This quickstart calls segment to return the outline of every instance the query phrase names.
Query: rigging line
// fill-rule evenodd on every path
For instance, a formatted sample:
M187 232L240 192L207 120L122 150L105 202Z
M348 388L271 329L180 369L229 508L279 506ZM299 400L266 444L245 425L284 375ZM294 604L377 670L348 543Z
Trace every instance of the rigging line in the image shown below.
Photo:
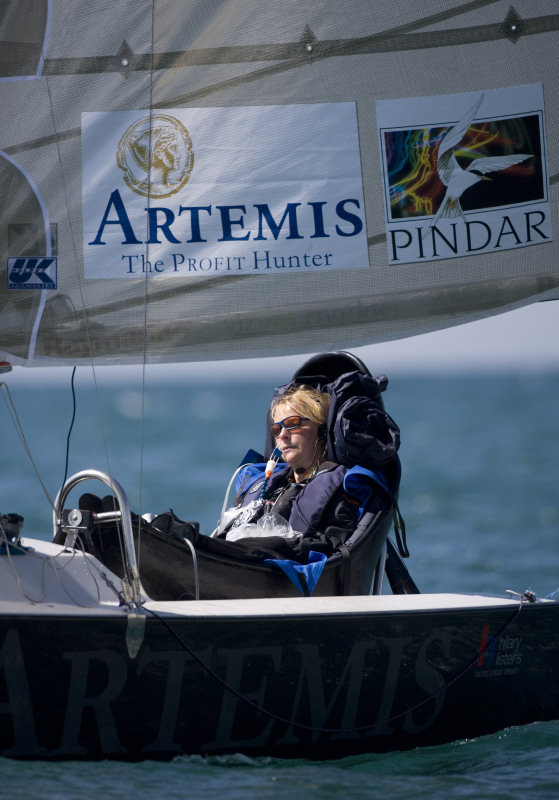
M3 397L7 407L9 415L32 466L36 476L50 506L54 509L54 502L51 497L46 486L41 477L40 473L32 455L28 444L9 389L6 383L0 381L0 394L3 388L7 397Z
M64 477L62 484L63 487L66 482L68 475L69 457L70 439L74 424L76 415L76 397L74 380L76 371L76 366L74 366L72 371L71 380L71 389L73 401L73 408L71 421L67 435L66 446L65 468Z
M41 576L42 591L39 597L33 597L29 595L23 585L21 577L12 560L10 548L14 548L19 552L27 552L26 548L20 546L10 540L1 522L0 523L0 546L4 547L6 551L7 562L19 592L24 599L31 603L36 604L42 603L46 595L47 588L45 579L44 562L42 563Z
M144 609L161 622L170 632L192 659L224 688L236 697L257 711L276 721L291 727L319 733L338 734L348 734L368 731L378 726L384 726L402 718L428 703L464 676L515 620L519 615L525 601L534 602L526 593L520 596L518 606L510 617L505 621L494 635L489 637L487 641L463 667L451 678L436 689L423 699L402 711L387 718L378 720L372 723L346 728L331 728L309 725L290 720L264 708L241 693L231 686L222 678L191 649L180 635L175 631L167 620L152 609L144 605Z
M81 608L95 608L101 603L101 592L99 584L89 562L88 555L84 548L83 542L80 540L81 555L83 556L83 563L92 581L96 591L96 598L90 603L84 603L79 601L69 590L64 584L60 573L69 566L76 557L76 550L74 549L66 564L58 565L56 561L60 554L56 556L47 556L45 563L52 567L58 582L63 591L74 604Z
M87 609L97 607L101 600L101 593L99 585L90 565L81 541L80 542L85 567L91 578L96 591L96 598L90 603L84 603L74 596L65 584L61 576L62 571L68 567L75 559L75 550L65 564L59 565L56 560L61 558L61 553L54 556L39 554L16 542L10 541L0 520L0 546L5 548L5 555L18 590L24 599L34 604L39 604L45 601L48 588L46 572L46 568L50 566L60 587L73 604L81 608ZM41 562L41 571L40 569L42 591L39 597L32 597L25 588L20 574L12 557L11 549Z
M139 570L141 550L141 532L142 508L145 418L146 371L147 361L147 332L149 285L149 269L146 268L144 278L143 329L142 362L141 393L139 472L138 529L136 558ZM148 142L147 187L147 204L148 216L146 220L145 255L146 264L149 263L149 225L148 220L151 201L152 168L153 106L154 82L153 55L155 42L154 38L155 24L155 0L151 4L151 39L150 46L149 115L150 120Z

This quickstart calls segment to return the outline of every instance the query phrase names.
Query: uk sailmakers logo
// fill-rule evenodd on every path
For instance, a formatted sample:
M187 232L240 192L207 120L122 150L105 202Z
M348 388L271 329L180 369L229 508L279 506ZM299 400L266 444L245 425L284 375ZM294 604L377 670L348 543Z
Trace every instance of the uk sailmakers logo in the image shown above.
M552 236L544 133L543 94L541 84L463 94L378 102L377 111L384 181L384 197L389 261L393 264L427 261L511 249L550 241Z
M41 289L57 289L57 257L10 257L7 261L7 274L8 290Z
M172 109L149 115L145 111L89 112L82 114L83 190L83 240L86 278L140 278L147 273L155 277L187 278L208 275L283 275L369 266L356 109L354 102L304 105Z
M128 127L119 142L116 157L118 165L123 173L124 180L129 188L140 195L161 198L169 197L182 189L190 177L194 163L194 156L191 137L186 127L172 115L156 114L133 123Z

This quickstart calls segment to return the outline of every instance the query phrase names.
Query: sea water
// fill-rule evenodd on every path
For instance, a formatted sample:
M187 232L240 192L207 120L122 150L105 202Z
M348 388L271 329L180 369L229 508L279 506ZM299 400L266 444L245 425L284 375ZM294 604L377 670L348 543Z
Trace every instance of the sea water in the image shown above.
M401 428L403 474L400 498L411 554L408 566L421 591L521 592L529 588L543 598L559 587L559 372L514 373L449 375L392 375L385 397L386 406ZM0 468L0 513L19 513L25 518L23 534L45 539L53 536L50 505L66 476L88 467L110 472L125 488L134 511L159 513L171 507L181 519L198 520L205 534L213 531L231 474L248 448L262 449L266 409L276 381L255 378L234 382L147 379L93 383L78 372L75 379L75 413L69 377L62 385L13 383L11 393L32 459L25 455L7 406L0 402L1 445ZM327 762L250 758L241 754L224 757L178 757L169 763L26 763L0 759L0 798L121 798L137 794L157 798L249 798L416 798L477 798L501 800L523 796L556 799L559 794L559 722L547 722L509 729L487 737L402 753L362 756ZM88 482L76 488L65 505L72 505L82 491L107 492L101 484Z

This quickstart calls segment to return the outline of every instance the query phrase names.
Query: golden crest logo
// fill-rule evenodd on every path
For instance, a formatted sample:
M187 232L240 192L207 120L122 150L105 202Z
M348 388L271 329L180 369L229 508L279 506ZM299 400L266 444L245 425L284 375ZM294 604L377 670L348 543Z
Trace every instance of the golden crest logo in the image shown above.
M170 196L181 190L189 180L194 164L194 156L191 137L187 129L175 116L156 114L144 118L128 127L119 142L116 158L118 165L124 174L124 180L130 189L139 195L164 198Z

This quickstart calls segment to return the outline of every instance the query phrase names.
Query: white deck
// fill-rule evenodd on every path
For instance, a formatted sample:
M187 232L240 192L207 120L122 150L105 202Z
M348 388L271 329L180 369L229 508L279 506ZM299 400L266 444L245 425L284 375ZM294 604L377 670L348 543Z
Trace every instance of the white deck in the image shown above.
M520 599L516 598L461 594L442 593L436 594L363 596L324 597L235 600L210 600L194 602L148 602L145 606L159 613L192 617L252 618L278 616L287 617L387 614L407 613L411 611L422 612L467 610L496 607L509 607L518 605Z

